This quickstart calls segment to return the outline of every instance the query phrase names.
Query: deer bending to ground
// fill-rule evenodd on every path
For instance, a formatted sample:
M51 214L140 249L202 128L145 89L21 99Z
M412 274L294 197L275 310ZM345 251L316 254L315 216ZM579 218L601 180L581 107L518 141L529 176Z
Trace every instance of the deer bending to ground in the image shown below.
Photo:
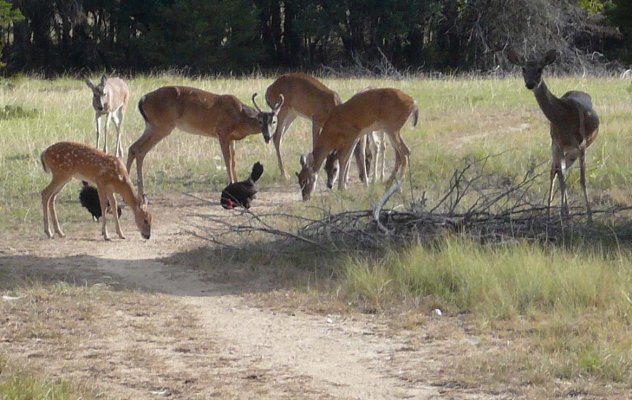
M237 182L235 166L235 141L262 131L264 138L269 138L269 132L274 132L277 124L277 115L284 102L283 95L271 112L263 112L255 104L256 110L242 103L233 95L219 95L195 88L176 86L166 86L149 93L141 98L138 105L141 114L145 121L145 130L138 140L130 146L127 161L127 170L131 171L132 163L136 160L139 193L145 194L144 189L142 169L145 156L152 148L171 133L176 127L188 133L218 138L226 166L229 183ZM257 93L252 96L253 104Z
M117 133L117 140L115 153L118 158L123 156L121 137L122 135L122 126L129 97L129 89L126 83L120 78L109 78L103 75L99 84L95 85L89 80L85 81L87 86L91 89L93 94L92 105L95 111L96 137L96 148L99 149L100 134L102 130L102 121L105 117L105 122L103 131L104 135L104 140L103 151L107 154L107 134L110 121L113 118Z
M150 239L152 217L144 200L136 195L126 169L121 160L84 144L68 142L59 142L46 149L41 156L41 160L44 171L52 173L52 179L49 185L41 192L43 208L45 232L49 238L53 238L49 223L49 212L52 216L53 224L56 233L61 237L65 236L60 227L56 213L55 202L57 195L62 189L73 177L94 184L97 188L101 207L102 223L102 235L105 240L110 240L106 224L106 210L109 205L112 210L117 210L117 202L114 194L118 193L133 212L136 224L143 238ZM118 214L113 212L113 216L117 233L120 238L125 238L121 229Z
M523 76L527 89L532 90L541 109L550 123L551 149L552 159L549 184L548 201L549 214L553 196L554 178L558 177L561 194L561 209L564 216L568 215L568 203L565 176L566 171L579 157L580 165L580 183L582 188L586 206L588 220L592 221L592 214L588 197L586 184L585 159L586 149L595 139L598 133L599 125L599 118L592 105L591 98L587 93L579 91L569 91L559 98L550 92L542 77L543 68L553 63L557 58L557 52L553 50L548 51L543 57L527 61L524 57L517 54L510 48L507 55L510 62L521 67Z
M337 185L341 191L345 189L348 172L350 155L358 141L361 137L372 131L383 131L389 138L395 153L395 165L388 181L392 182L400 171L404 171L407 164L410 151L404 142L400 134L400 130L409 118L413 116L413 126L417 126L418 118L418 108L414 99L398 89L385 88L368 90L357 94L346 102L338 106L332 111L314 145L313 150L310 154L301 156L300 161L303 169L297 175L302 194L303 200L309 200L314 190L319 171L328 156L333 153L334 158L343 170Z
M285 170L280 151L281 144L293 121L299 116L312 121L312 145L314 144L325 122L334 108L341 103L339 95L334 91L330 89L314 77L301 73L289 73L279 77L267 88L265 96L266 101L270 107L280 101L281 95L285 99L278 115L278 122L276 130L270 132L272 136L263 136L267 144L272 137L275 148L279 167L283 178L287 181L289 178ZM354 153L360 176L360 180L366 182L365 147L358 146Z

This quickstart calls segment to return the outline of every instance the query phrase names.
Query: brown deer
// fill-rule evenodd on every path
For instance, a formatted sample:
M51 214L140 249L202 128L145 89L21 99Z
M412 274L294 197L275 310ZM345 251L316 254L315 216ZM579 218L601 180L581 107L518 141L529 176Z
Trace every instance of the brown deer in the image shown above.
M98 150L103 117L105 118L103 151L107 154L107 134L110 121L113 118L117 133L117 140L115 153L118 158L123 156L121 137L122 135L122 126L130 94L127 84L121 78L109 78L105 75L103 75L99 84L97 86L89 80L85 81L86 85L92 90L93 94L92 105L95 111L96 135L96 147Z
M263 112L255 104L256 110L242 103L233 95L217 95L197 88L178 86L166 86L144 95L139 102L138 107L145 121L145 130L139 139L129 147L127 162L127 168L130 172L132 164L136 159L139 192L145 194L142 171L144 158L152 148L171 133L176 127L188 133L210 137L216 137L219 141L226 167L229 183L237 182L235 163L235 141L260 132L266 138L270 136L269 132L275 131L277 123L277 116L284 102L283 96L279 99L279 103L274 106L272 112ZM251 97L254 104L256 94Z
M551 149L552 160L551 164L548 199L549 216L553 196L554 178L558 177L561 194L561 208L563 216L568 216L568 203L565 177L566 171L579 157L580 163L580 183L582 188L586 206L588 220L592 221L592 213L587 192L585 172L585 159L586 149L595 139L598 133L599 125L599 118L593 107L590 95L580 91L569 91L559 98L550 92L542 77L544 68L556 61L558 56L555 50L548 51L544 56L529 60L509 49L507 54L509 62L522 67L522 73L527 89L532 90L541 109L550 123Z
M263 136L267 144L272 137L274 143L279 167L283 178L287 181L289 178L285 170L280 151L282 141L294 120L299 116L312 121L312 146L331 112L341 101L339 95L334 91L330 89L317 79L309 75L301 73L289 73L279 77L267 88L265 96L268 105L277 104L283 95L284 101L278 115L278 124L275 130L270 132L271 136ZM358 146L354 153L361 180L366 182L365 157L365 146Z
M49 226L49 213L52 214L53 226L59 237L65 236L60 227L56 213L55 202L57 195L62 189L73 177L96 185L102 210L102 235L105 240L110 240L106 224L106 210L109 205L112 210L117 210L117 203L115 193L120 194L123 200L132 210L136 224L143 238L150 239L152 217L144 200L136 195L124 165L120 159L83 144L68 142L59 142L46 149L41 156L41 161L45 172L49 172L53 175L50 184L41 192L43 208L45 233L50 238L54 238ZM117 233L120 238L124 239L117 213L112 212Z
M404 171L407 164L410 151L404 142L400 134L400 130L409 118L413 115L413 126L417 126L418 118L418 108L414 99L398 89L386 88L384 89L372 89L358 93L346 102L336 107L330 114L314 144L313 151L307 156L303 155L300 159L302 170L297 175L302 194L303 200L309 200L314 190L319 171L328 156L333 153L335 159L343 170L337 186L343 191L346 187L350 155L359 139L370 132L383 130L390 140L396 156L394 168L388 181L392 182L400 171Z

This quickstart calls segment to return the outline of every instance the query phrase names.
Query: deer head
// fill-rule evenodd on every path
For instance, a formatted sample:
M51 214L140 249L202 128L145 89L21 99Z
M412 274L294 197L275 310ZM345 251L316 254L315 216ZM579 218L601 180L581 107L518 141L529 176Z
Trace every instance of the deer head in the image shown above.
M327 186L329 189L333 189L333 187L339 177L339 170L340 164L336 156L336 150L327 157L324 167L327 175Z
M87 78L85 82L87 86L91 89L93 93L93 97L92 104L95 111L100 112L107 112L110 101L110 91L106 90L107 76L103 75L99 84L97 86L88 79Z
M301 171L296 173L301 191L302 197L304 201L309 200L315 188L318 177L318 173L314 172L313 167L314 161L312 152L306 156L301 154L300 161L302 167Z
M542 81L543 68L549 65L556 61L558 55L557 51L553 49L546 52L544 56L535 59L527 60L522 55L518 55L514 50L510 48L507 53L507 57L510 63L522 67L522 73L527 89L532 90L538 87Z
M152 214L148 209L148 205L147 198L143 194L138 200L136 209L134 211L135 222L141 234L144 239L150 239L151 234Z
M281 93L280 98L280 102L273 106L271 112L265 112L260 109L255 100L257 93L253 93L252 100L254 106L258 113L257 118L259 121L264 139L268 144L272 136L276 132L278 121L278 114L284 102L284 97Z

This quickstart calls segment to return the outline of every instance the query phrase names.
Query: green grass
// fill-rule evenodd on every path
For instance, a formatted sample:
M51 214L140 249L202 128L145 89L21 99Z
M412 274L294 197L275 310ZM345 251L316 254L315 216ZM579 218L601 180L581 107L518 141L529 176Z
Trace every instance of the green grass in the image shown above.
M519 79L418 79L398 81L358 79L324 79L326 84L339 92L344 100L366 86L397 87L412 95L419 104L421 115L420 125L416 129L406 126L402 134L412 150L411 165L414 185L432 200L464 156L480 156L508 151L489 165L500 174L517 175L531 164L548 162L550 141L546 122L533 97ZM93 144L95 137L90 91L81 80L72 78L49 80L20 77L0 85L0 109L11 110L11 118L0 118L0 213L0 229L30 224L38 220L41 216L39 193L49 179L40 167L39 154L52 143L65 139ZM618 79L566 77L547 80L552 90L559 95L570 89L586 90L591 94L602 121L599 137L588 151L588 181L591 197L599 202L605 197L626 201L630 180L631 160L626 151L632 142L629 131L632 121L628 106L632 98L629 88ZM175 131L147 156L145 164L146 189L150 195L165 191L219 191L227 181L224 163L216 140ZM218 93L232 93L249 105L252 92L264 93L273 78L231 79L193 79L169 75L130 78L131 100L124 126L124 148L128 147L142 132L144 124L137 110L138 99L145 93L167 84L191 85ZM261 182L264 187L281 184L273 145L265 145L260 135L253 135L237 144L237 166L239 176L245 176L255 161L260 160L267 167ZM299 169L298 156L311 148L310 128L306 120L298 119L284 141L282 151L289 173ZM332 196L320 186L316 197L343 201L346 208L353 207L361 197L366 204L368 192L354 191L354 196ZM75 203L79 184L75 183L61 194L61 219L66 220L71 213L65 203ZM579 198L577 172L571 171L571 198ZM543 199L547 180L544 176L536 187ZM392 158L392 151L387 147L387 157Z
M387 310L400 304L407 304L427 310L438 308L451 315L470 314L479 325L497 329L505 324L520 332L517 337L527 342L525 347L516 346L512 354L490 368L496 373L501 369L515 373L528 362L530 366L524 368L529 374L547 378L574 379L585 377L628 385L632 382L632 263L632 254L626 251L598 251L587 246L579 246L568 249L548 248L527 242L487 247L464 239L447 239L433 247L416 245L404 250L393 251L380 258L345 258L341 264L341 284L343 297L364 309Z
M12 369L10 363L0 356L0 399L5 400L83 400L102 398L87 390L80 389L63 379L55 378L48 378L37 375L25 368L19 369Z

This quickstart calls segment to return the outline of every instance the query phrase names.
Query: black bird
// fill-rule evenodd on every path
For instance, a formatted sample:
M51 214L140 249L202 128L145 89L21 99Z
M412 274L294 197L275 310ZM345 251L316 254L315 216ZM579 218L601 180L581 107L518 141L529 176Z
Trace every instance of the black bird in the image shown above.
M224 188L221 194L220 202L223 208L228 209L232 209L236 207L243 207L249 210L252 199L254 199L257 192L255 184L262 174L264 169L262 164L260 162L256 162L253 166L251 176L247 180L230 184Z
M102 215L102 212L99 198L97 189L94 187L89 185L89 183L85 181L82 181L83 186L80 192L79 197L80 202L82 206L88 210L93 217L93 221L98 221ZM117 213L120 218L122 212L122 208L119 204L117 207Z

